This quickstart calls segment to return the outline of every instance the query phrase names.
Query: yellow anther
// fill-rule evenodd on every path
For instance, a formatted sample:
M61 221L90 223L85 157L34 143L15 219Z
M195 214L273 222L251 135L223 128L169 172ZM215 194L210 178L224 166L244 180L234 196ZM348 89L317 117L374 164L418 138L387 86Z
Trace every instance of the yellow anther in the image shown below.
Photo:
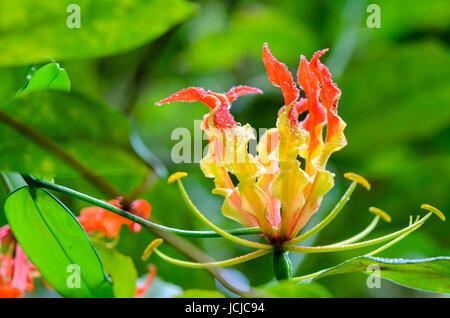
M369 207L369 210L370 212L380 216L383 219L387 222L391 222L391 217L387 213L376 207Z
M177 180L185 177L189 175L185 172L177 172L169 176L168 181L169 184L174 182L177 181Z
M372 189L371 188L371 186L369 182L363 177L357 174L350 172L348 172L344 174L344 178L345 178L358 183L360 184L368 190Z
M151 255L154 251L156 249L163 243L163 239L159 238L157 238L150 243L145 250L141 258L144 261L146 261Z
M441 211L434 207L428 204L422 204L421 207L423 209L430 211L434 213L443 221L445 221L445 216Z

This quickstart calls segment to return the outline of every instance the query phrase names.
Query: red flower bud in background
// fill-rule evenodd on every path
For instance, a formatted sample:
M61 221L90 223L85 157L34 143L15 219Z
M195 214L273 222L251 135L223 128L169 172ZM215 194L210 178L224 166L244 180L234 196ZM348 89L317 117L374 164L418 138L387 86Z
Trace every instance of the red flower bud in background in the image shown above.
M122 225L128 225L131 231L136 232L140 231L141 227L140 225L122 217L112 212L106 210L100 207L88 207L81 210L78 219L80 223L88 234L95 232L97 232L109 238L113 238L119 234ZM146 201L141 199L132 202L129 206L129 212L144 219L148 219L150 217L151 209L151 205ZM122 198L107 201L107 203L121 209L125 207L121 204Z

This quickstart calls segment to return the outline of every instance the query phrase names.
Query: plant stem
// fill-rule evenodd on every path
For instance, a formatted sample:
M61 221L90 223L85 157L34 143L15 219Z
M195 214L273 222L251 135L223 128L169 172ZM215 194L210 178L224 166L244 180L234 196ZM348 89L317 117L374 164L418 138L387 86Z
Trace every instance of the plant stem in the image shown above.
M274 275L277 280L281 280L290 279L292 278L292 268L288 252L282 251L274 251L273 256L273 267Z
M29 184L55 191L71 196L86 202L103 208L126 218L141 225L160 237L164 239L164 241L173 246L187 256L200 263L206 263L212 260L200 250L189 242L174 234L195 237L219 237L215 232L205 231L187 231L166 227L149 221L136 216L126 211L117 208L102 201L71 189L35 178L30 175L24 175L23 177ZM241 290L233 286L224 276L219 268L209 267L205 269L221 283L224 287L237 294L246 297L263 297L266 296L258 290L251 287L248 291ZM237 235L260 234L259 228L235 229Z
M105 202L68 188L42 180L35 178L30 175L23 175L24 179L30 184L35 186L52 190L71 196L86 202L100 207L117 214L149 229L173 233L181 236L192 237L210 238L215 237L220 237L222 236L213 231L198 231L182 230L168 227L155 223L132 214L126 211L111 205ZM261 232L257 226L252 228L240 228L227 231L229 233L235 235L243 235L260 234Z
M71 154L67 152L58 144L39 131L18 120L4 111L0 110L0 120L36 144L45 149L70 166L79 172L80 172L83 177L102 191L106 195L109 197L118 197L120 194L119 190L117 189L105 179L97 176L91 169L78 160Z

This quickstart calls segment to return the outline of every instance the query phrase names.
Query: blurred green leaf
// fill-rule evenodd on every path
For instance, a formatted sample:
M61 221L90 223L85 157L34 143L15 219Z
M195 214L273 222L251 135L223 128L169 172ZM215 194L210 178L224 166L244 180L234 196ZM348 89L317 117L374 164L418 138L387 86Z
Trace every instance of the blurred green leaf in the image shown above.
M0 58L0 65L22 65L44 61L49 56L59 60L90 58L120 53L140 46L154 39L176 24L184 20L192 14L194 6L189 2L182 0L82 0L75 2L80 8L80 28L69 28L67 22L73 12L67 7L74 2L70 0L53 1L49 0L37 3L32 0L20 0L16 1L0 1L0 50L2 54Z
M303 284L297 284L291 281L285 280L287 281L282 281L277 284L270 287L264 289L264 292L269 294L275 297L282 298L328 298L332 296L328 290L324 287L317 283Z
M127 119L117 111L106 105L76 93L55 92L34 92L21 96L9 103L0 105L0 110L16 120L54 142L66 152L91 169L98 175L109 176L143 176L147 170L146 165L134 152L129 142L130 125ZM0 170L13 171L51 175L73 176L79 174L75 170L46 149L32 141L21 131L11 128L10 123L0 122L0 134L2 138L0 142Z
M314 279L319 279L323 277L331 275L355 272L362 272L375 275L373 270L369 271L369 266L374 265L379 267L381 277L407 287L442 293L450 293L450 257L440 257L421 259L392 259L366 256L362 256L347 261L326 270Z
M119 253L115 250L106 246L104 242L92 240L93 245L102 260L105 271L111 276L113 283L114 296L118 298L134 298L136 288L137 272L131 258Z
M372 153L376 154L382 146L392 145L401 142L411 141L420 137L428 137L448 126L450 119L450 94L448 89L450 82L446 69L441 66L450 64L450 56L446 48L435 42L421 42L411 45L398 46L394 49L388 47L384 47L372 50L366 58L353 63L345 74L345 78L339 85L343 93L341 99L339 112L348 125L346 129L349 145L344 153L349 156L362 155L370 158Z
M29 79L28 81L18 94L30 93L34 91L47 89L52 90L56 90L69 92L71 86L70 81L67 74L65 70L59 66L60 65L55 62L46 65L42 67L36 71L32 74L28 75Z
M219 292L214 290L213 290L191 289L190 290L186 290L182 295L178 296L175 297L177 298L224 298L225 296Z
M113 288L106 275L99 257L92 246L85 232L72 213L59 201L45 190L26 187L22 187L11 193L5 202L4 209L10 226L15 236L26 254L38 269L43 278L47 281L64 297L113 297ZM79 286L75 285L79 278Z
M444 0L422 1L399 0L395 1L385 0L375 0L370 2L372 4L377 4L380 6L381 18L381 28L369 30L365 28L365 31L370 32L374 36L379 38L384 37L392 40L407 36L416 36L419 34L444 32L450 28L450 6L448 1ZM366 13L366 19L370 13Z
M195 42L191 45L183 58L195 70L201 70L228 67L233 67L241 59L249 55L260 60L263 43L267 41L274 52L284 63L299 63L299 52L310 55L317 46L314 32L305 24L293 18L287 13L277 9L258 4L249 4L239 9L231 16L228 29L208 35ZM276 54L283 51L284 55Z

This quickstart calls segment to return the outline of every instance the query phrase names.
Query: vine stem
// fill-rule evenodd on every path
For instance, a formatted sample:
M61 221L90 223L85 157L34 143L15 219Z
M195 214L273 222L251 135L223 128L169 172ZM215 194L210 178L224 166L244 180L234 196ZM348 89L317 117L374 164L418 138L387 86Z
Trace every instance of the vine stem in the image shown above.
M149 229L173 233L181 236L206 238L219 237L222 236L213 231L194 231L177 229L161 225L142 218L100 200L66 187L42 180L36 178L30 175L23 175L24 179L30 184L35 186L52 190L68 195L83 201L100 207L117 214ZM226 232L235 235L243 235L260 234L261 232L257 226L252 228L242 228L230 230Z
M50 139L45 135L39 131L27 125L0 109L0 120L18 132L38 145L45 149L70 166L81 173L83 177L102 191L106 195L110 197L118 197L120 194L119 190L106 180L98 176L88 167L78 160L71 154L67 152L59 145Z
M136 216L126 211L119 209L100 200L91 197L87 195L66 187L41 180L29 175L22 176L29 184L55 191L68 195L83 201L103 208L126 218L143 226L162 238L168 243L195 261L202 263L206 263L212 261L203 252L189 242L179 237L175 234L193 237L219 237L215 232L203 231L187 231L166 227L149 221ZM224 276L219 268L209 267L205 269L229 290L239 295L247 297L264 297L265 295L258 290L252 287L248 290L242 290L232 285ZM257 234L259 229L252 228L246 229L235 229L237 235Z

